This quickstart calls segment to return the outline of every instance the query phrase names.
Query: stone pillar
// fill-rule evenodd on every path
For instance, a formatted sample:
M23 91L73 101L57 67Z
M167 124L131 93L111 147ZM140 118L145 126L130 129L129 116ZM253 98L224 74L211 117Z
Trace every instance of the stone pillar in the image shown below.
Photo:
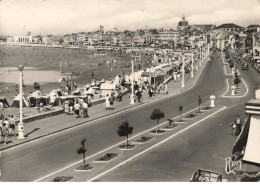
M232 96L235 95L235 86L231 86L231 94Z
M213 95L210 96L211 104L210 102L210 107L215 107L214 100L215 100L215 96Z

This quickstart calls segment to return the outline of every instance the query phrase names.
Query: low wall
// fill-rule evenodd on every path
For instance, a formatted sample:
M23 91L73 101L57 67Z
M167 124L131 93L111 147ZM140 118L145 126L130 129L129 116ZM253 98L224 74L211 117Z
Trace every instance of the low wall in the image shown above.
M23 123L26 123L41 119L42 119L56 115L62 114L64 112L62 108L58 107L54 107L55 110L50 111L42 113L40 113L36 115L31 116L23 118ZM21 121L19 120L14 121L17 123L18 123Z

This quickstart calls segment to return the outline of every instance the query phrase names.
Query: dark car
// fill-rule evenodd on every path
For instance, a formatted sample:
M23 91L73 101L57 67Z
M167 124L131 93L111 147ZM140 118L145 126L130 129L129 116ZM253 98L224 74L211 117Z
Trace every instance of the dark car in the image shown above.
M243 66L241 67L243 71L244 70L249 70L249 65L245 63L241 65Z
M221 174L217 172L206 170L200 169L195 172L194 173L191 178L190 181L191 182L222 182L222 174Z

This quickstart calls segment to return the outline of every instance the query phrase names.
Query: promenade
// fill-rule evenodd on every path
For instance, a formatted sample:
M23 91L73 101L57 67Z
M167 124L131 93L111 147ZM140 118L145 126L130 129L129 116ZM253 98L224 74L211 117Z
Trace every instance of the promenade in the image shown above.
M122 102L115 102L113 110L105 110L105 103L95 105L89 108L89 118L77 118L73 115L66 115L62 114L31 122L25 124L25 134L26 138L23 140L19 140L15 137L7 138L7 142L1 142L0 146L0 150L6 150L11 148L15 146L20 146L25 143L46 137L51 135L56 134L62 131L69 130L84 124L94 124L94 121L97 120L103 119L109 116L119 114L127 110L133 109L138 106L143 106L143 105L155 102L161 99L176 95L181 93L193 87L194 86L207 63L208 62L204 62L197 72L194 69L194 76L195 77L191 78L191 73L185 74L185 87L181 88L181 81L177 81L175 82L171 80L168 84L168 94L156 94L151 100L149 97L147 91L143 91L142 96L141 103L135 102L134 106L130 104L130 94L123 96Z

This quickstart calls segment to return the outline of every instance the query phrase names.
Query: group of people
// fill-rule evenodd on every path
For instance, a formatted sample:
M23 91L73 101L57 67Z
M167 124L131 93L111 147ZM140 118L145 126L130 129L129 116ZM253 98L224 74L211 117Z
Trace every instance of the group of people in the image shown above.
M239 116L238 114L234 122L233 121L230 125L232 129L232 131L231 135L233 136L237 136L241 133L242 129L242 121L240 117Z
M67 115L76 115L76 118L82 117L80 115L80 110L82 110L82 113L84 118L89 117L88 112L88 108L90 103L87 100L79 99L78 100L77 99L73 105L73 102L71 101L65 101L63 106L64 110L64 113Z
M34 82L34 89L36 90L40 90L40 86L39 82Z
M2 114L0 117L0 142L3 138L5 142L8 136L9 137L15 136L15 127L17 126L15 122L15 119L13 115L9 115L9 116L5 118Z

